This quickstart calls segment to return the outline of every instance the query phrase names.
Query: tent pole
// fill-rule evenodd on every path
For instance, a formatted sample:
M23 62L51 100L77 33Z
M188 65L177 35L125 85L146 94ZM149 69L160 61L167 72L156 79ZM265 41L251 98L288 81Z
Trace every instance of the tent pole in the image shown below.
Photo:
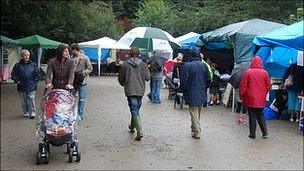
M38 49L38 62L37 60L38 69L40 70L41 61L42 53L42 49L40 46Z
M101 58L101 50L102 49L98 48L98 76L100 76L100 68L101 60L100 62Z
M1 49L1 60L0 58L1 62L0 67L2 70L3 66L3 49L4 49L2 44Z
M232 101L232 112L234 112L235 104L235 93L236 89L234 87L233 90L233 94L232 98L233 96Z

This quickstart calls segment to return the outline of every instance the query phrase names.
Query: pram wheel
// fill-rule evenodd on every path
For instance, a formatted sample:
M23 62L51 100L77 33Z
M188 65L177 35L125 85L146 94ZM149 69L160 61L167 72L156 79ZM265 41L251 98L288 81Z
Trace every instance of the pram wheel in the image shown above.
M44 164L48 164L49 162L49 153L50 152L46 151L45 156Z
M37 154L36 164L39 165L41 164L41 153L38 149Z
M81 155L77 142L74 142L71 144L66 145L68 146L68 162L72 162L73 161L73 157L76 156L76 160L74 161L79 162L80 162L81 158Z
M79 149L77 148L76 162L80 162L81 159L81 155Z
M68 161L70 164L73 160L73 149L70 149L68 153Z
M37 152L37 156L36 163L37 165L41 164L41 163L44 158L44 164L48 164L49 162L49 144L39 143L39 148Z

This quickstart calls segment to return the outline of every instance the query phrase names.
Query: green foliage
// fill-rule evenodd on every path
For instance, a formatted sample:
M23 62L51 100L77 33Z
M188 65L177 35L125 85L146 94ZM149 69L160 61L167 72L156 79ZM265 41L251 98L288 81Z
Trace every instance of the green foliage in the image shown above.
M165 28L168 22L172 16L170 12L171 9L169 5L163 0L148 0L143 3L141 3L141 5L136 15L138 19L135 20L136 25L139 26L147 26L154 27Z
M296 14L291 14L288 19L288 20L291 24L294 23L298 22L304 19L303 16L304 18L304 12L303 7L299 7L301 8L298 8Z
M105 3L101 1L84 0L82 1L37 1L25 0L21 1L13 0L7 0L5 1L1 1L1 21L2 25L1 30L1 34L14 38L19 38L29 36L36 34L59 41L66 43L79 42L107 36L114 38L119 38L123 32L118 26L115 19L115 16L111 8Z
M118 22L131 20L137 26L148 26L157 27L167 31L176 37L190 32L204 33L232 23L250 19L257 18L288 24L290 24L303 19L303 4L302 0L290 0L286 1L268 0L174 0L94 0L82 0L60 1L46 0L42 1L38 0L1 0L1 34L15 39L36 34L52 39L66 43L79 42L90 40L106 36L117 39L123 34L122 26L126 31L133 25L126 22L123 26Z

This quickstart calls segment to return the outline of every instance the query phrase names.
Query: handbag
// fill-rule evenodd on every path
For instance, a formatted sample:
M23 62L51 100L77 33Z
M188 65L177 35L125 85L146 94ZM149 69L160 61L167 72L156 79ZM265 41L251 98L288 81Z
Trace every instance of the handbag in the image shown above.
M284 83L284 87L289 87L293 85L293 75L290 74L286 79Z

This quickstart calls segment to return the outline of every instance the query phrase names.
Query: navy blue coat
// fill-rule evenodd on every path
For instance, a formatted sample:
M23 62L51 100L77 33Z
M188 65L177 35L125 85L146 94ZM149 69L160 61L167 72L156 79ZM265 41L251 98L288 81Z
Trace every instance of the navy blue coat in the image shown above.
M37 65L34 62L30 61L28 63L24 63L23 59L22 61L21 59L19 62L14 65L12 72L12 78L17 85L17 90L20 92L31 92L37 90L37 84L39 80L39 73Z
M191 107L196 106L200 106L207 101L207 88L209 87L211 80L211 78L208 72L208 68L206 64L201 61L200 58L199 53L195 52L192 52L188 62L184 65L181 75L181 87L183 91L186 103Z

